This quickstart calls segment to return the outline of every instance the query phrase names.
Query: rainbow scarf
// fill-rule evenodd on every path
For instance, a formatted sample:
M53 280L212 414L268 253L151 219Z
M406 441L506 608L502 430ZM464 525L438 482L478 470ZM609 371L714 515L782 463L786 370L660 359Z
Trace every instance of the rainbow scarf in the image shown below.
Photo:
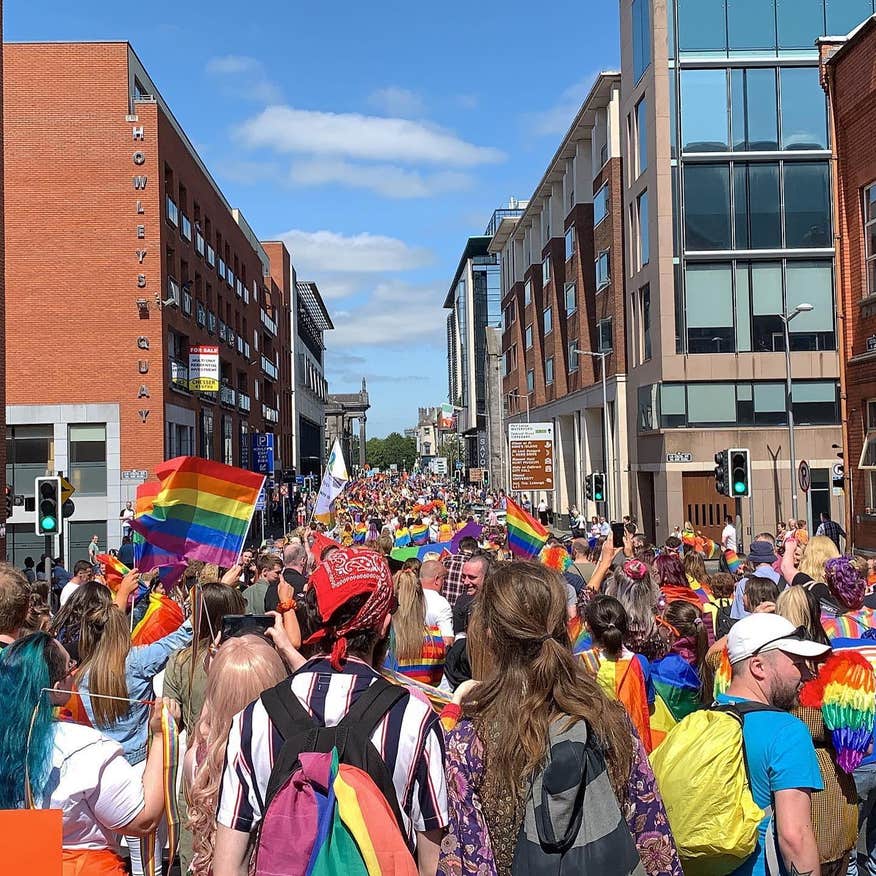
M165 705L162 710L163 782L165 820L167 825L168 835L169 862L173 862L179 839L179 817L176 786L180 755L179 732L175 721ZM155 862L155 831L140 840L141 856L145 873L149 876L157 872L161 874L161 861ZM150 743L154 744L154 736Z
M736 574L741 568L744 562L744 560L738 556L737 552L730 550L726 550L724 553L724 558L728 568L732 574Z
M548 530L511 499L507 497L506 520L506 525L509 549L517 556L528 558L538 553L545 544L549 535Z
M806 684L801 691L800 700L802 705L820 709L826 726L831 731L838 764L849 775L861 762L871 742L876 718L876 677L870 664L864 657L853 650L843 650L832 655L822 666L817 677Z
M243 548L257 501L265 479L263 475L197 457L182 456L159 464L155 471L162 487L154 499L152 510L132 519L131 526L153 545L178 556L229 567L236 563Z

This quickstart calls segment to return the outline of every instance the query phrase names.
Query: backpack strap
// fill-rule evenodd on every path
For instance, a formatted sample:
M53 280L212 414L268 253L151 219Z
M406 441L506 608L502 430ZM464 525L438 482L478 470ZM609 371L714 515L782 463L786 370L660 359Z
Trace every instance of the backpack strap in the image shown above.
M378 676L364 692L358 697L337 727L348 727L354 724L361 724L366 737L370 737L378 723L383 719L393 706L408 694L407 688L394 684Z
M301 704L291 687L291 679L288 678L262 693L260 699L272 723L280 733L285 741L314 728L317 724Z

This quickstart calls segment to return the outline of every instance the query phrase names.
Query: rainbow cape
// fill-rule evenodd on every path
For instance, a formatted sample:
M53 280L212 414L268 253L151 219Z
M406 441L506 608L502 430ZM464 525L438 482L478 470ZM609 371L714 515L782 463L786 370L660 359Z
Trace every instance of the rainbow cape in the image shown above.
M683 544L692 547L698 552L702 554L708 559L714 558L717 554L719 550L719 545L711 539L700 535L690 530L686 529L682 533L681 539Z
M410 526L409 531L411 542L415 545L420 546L427 543L429 539L429 527L424 524L414 524Z
M549 535L549 531L510 498L507 498L506 523L509 547L514 554L525 558L529 558L538 553L546 542Z
M724 551L724 558L728 568L732 574L736 574L742 566L744 561L735 551L729 550Z
M131 520L131 526L150 543L177 556L229 567L236 563L243 548L259 494L265 479L263 475L197 457L179 457L157 465L155 472L162 486L154 499L152 510Z
M670 712L674 724L700 707L700 692L701 682L698 673L679 654L671 653L661 659L650 664L650 676L656 692Z
M580 617L576 615L566 623L572 648L574 654L579 655L584 651L592 648L592 637L589 631Z
M405 526L396 531L394 542L394 546L398 548L408 547L411 543L411 536L410 532Z
M719 694L725 693L729 686L732 678L732 672L728 652L725 646L721 652L719 665L715 673L713 688L713 695L716 699Z
M352 531L353 542L356 544L364 544L367 538L368 532L368 528L364 522L357 522L353 524Z
M826 634L831 641L838 638L859 639L866 630L876 628L876 610L865 607L857 611L852 611L836 616L822 614L821 622Z
M618 660L601 659L596 676L597 681L608 696L619 701L625 708L639 735L647 753L651 752L654 746L651 733L650 713L644 671L642 667L642 659L638 654L631 657L623 657Z
M850 775L860 764L870 745L876 720L876 676L868 660L856 651L849 649L834 653L821 667L817 677L806 683L801 691L800 700L802 705L820 709L826 726L831 732L838 765Z
M106 584L113 592L117 591L125 575L131 570L116 557L110 554L96 554L96 560L104 566Z

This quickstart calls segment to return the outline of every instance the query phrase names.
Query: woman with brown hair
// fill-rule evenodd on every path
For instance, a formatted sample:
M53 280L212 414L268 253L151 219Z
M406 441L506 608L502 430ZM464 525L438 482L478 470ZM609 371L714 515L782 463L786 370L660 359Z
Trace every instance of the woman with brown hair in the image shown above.
M627 832L616 829L626 823L641 861L630 868L622 849L608 853L617 866L613 873L681 874L681 868L660 795L642 746L620 704L610 701L572 653L566 629L565 591L560 576L538 563L503 564L484 580L467 631L474 677L480 681L461 698L461 719L448 736L446 756L450 833L443 843L439 873L480 873L506 876L522 865L515 857L538 846L530 831L539 786L558 765L562 746L571 746L595 758L594 781L579 774L577 784L564 775L565 786L586 810L595 801L605 825L612 807L618 806L624 818L611 827L617 842ZM585 855L605 839L590 831L584 839L577 832L574 851ZM551 824L557 834L568 832L570 826ZM592 825L585 812L581 824Z

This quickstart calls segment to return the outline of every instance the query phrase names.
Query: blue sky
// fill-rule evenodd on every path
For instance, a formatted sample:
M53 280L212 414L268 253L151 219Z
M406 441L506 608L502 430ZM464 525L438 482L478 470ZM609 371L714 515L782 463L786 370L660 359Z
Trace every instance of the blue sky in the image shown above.
M482 233L493 209L513 197L528 198L598 70L618 67L617 3L556 0L545 8L534 3L448 0L439 6L378 0L369 3L233 2L187 3L153 0L149 3L28 1L4 4L5 40L129 40L232 204L240 208L260 238L285 238L301 278L317 281L337 327L327 335L327 374L332 392L355 391L365 375L370 389L369 435L382 435L415 424L418 406L440 404L447 396L444 299L467 235Z

